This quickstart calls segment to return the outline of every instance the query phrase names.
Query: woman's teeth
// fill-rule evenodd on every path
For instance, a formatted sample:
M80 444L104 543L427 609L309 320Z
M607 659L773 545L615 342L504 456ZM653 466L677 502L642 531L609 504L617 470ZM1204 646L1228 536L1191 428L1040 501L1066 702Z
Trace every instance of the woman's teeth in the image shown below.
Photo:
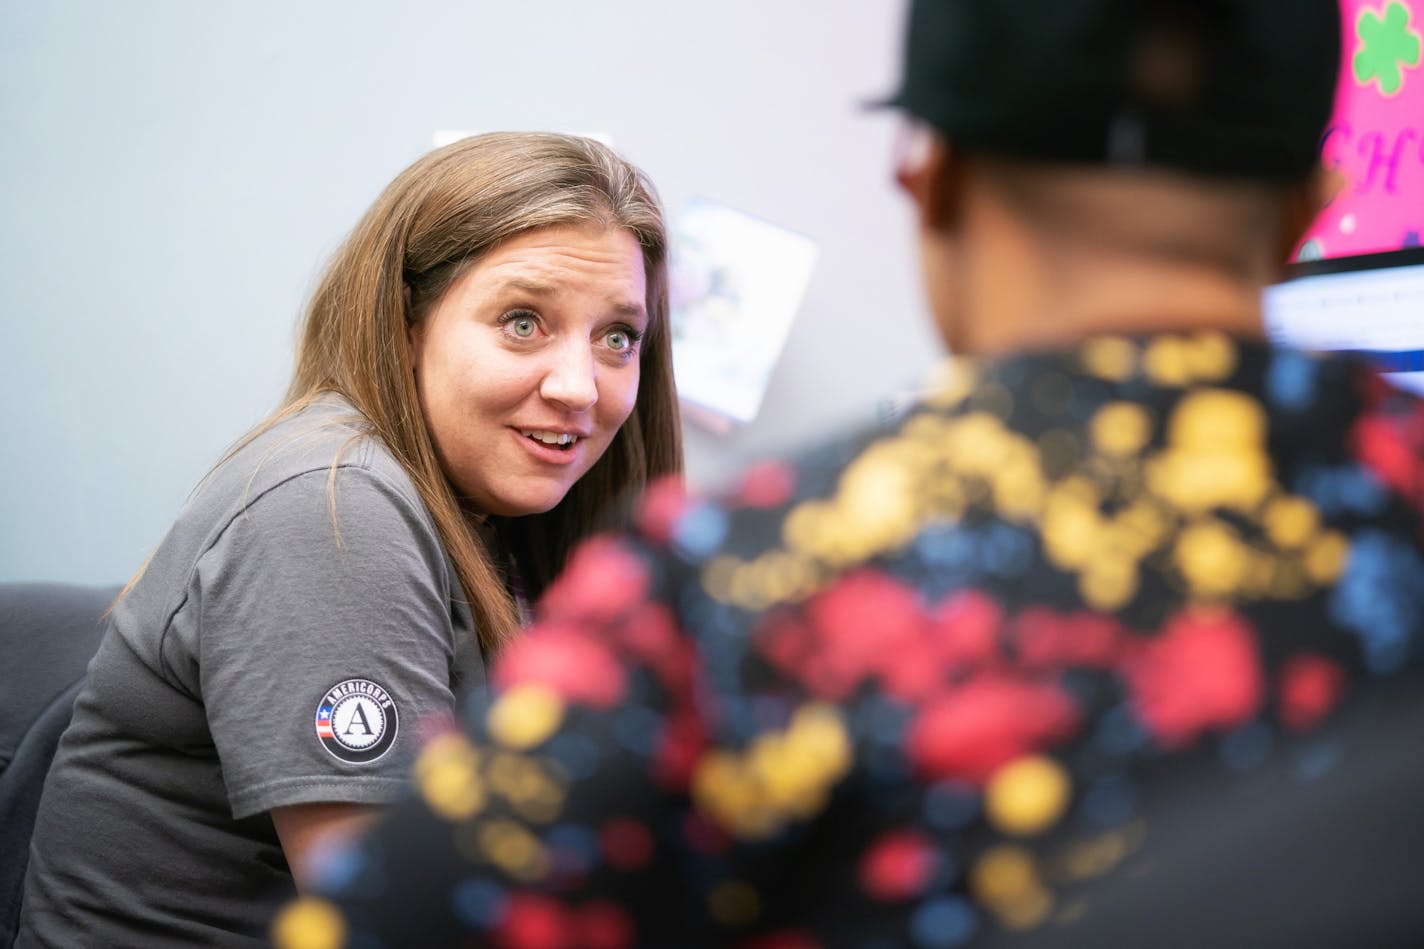
M520 430L523 435L547 445L557 447L568 447L578 440L578 436L566 433L557 433L545 431L529 430Z

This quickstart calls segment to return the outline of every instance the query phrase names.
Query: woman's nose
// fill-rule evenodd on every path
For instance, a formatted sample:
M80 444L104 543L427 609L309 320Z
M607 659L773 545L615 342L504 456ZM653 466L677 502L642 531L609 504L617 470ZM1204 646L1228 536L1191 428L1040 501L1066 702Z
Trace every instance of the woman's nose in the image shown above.
M594 355L589 346L575 342L557 347L551 355L552 361L545 374L540 387L540 395L547 400L555 403L572 412L584 412L596 403L598 396Z

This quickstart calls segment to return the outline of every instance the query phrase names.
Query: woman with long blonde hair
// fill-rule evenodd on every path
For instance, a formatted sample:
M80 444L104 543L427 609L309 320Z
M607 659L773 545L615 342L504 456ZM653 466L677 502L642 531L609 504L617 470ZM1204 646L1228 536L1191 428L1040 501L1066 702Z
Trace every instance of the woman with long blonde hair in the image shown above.
M399 175L371 207L335 256L307 311L292 383L283 407L249 434L204 480L148 563L118 603L46 785L31 852L18 945L259 944L265 923L322 833L360 823L401 794L421 723L453 714L460 689L481 682L486 658L519 631L522 604L542 591L575 543L609 521L624 494L682 465L668 322L665 225L655 193L642 173L604 146L583 138L539 133L501 133L470 138L428 154Z

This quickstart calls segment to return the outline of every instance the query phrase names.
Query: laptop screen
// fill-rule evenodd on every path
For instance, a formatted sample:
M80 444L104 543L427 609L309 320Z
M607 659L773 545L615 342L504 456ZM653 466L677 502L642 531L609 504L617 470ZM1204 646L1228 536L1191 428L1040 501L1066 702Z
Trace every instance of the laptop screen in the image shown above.
M1263 305L1266 330L1272 341L1305 349L1360 352L1375 360L1393 382L1424 393L1424 248L1411 248L1387 252L1291 264L1287 280L1266 289Z

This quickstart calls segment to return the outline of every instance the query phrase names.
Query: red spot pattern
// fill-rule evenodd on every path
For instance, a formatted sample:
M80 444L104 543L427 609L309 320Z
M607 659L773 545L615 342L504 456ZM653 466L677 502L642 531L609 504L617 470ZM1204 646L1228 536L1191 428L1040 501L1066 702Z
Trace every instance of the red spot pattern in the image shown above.
M979 590L964 590L951 595L940 601L931 611L931 659L944 668L953 671L997 664L1002 657L999 645L999 636L1004 616L1002 606L992 598Z
M872 569L848 574L808 603L802 615L787 610L770 615L756 637L761 652L777 667L801 680L817 696L835 700L845 698L867 679L877 679L891 695L905 702L923 701L961 672L999 662L997 638L1002 622L1002 610L991 598L977 591L959 591L926 611L914 589Z
M531 894L515 893L509 897L503 916L494 934L496 943L503 949L562 949L571 945L571 934L567 914L561 904L549 898Z
M871 843L860 860L859 878L862 889L872 898L888 902L908 900L923 892L938 865L937 850L933 842L923 835L906 831L898 831L882 835Z
M502 918L494 933L495 943L503 949L624 949L634 943L634 926L627 911L613 903L597 901L570 908L555 900L539 895L515 892L510 896Z
M1342 696L1346 683L1345 671L1334 661L1315 654L1299 654L1289 658L1283 663L1279 673L1278 699L1279 713L1282 723L1289 729L1300 731L1311 729L1321 722L1336 705Z
M640 531L647 537L660 544L667 544L672 536L674 525L691 504L691 499L681 478L675 475L667 475L650 483L639 500L634 519Z
M1380 377L1368 376L1366 384L1366 399L1371 408L1357 419L1351 433L1354 448L1360 461L1371 468L1385 484L1397 491L1418 509L1424 510L1424 403L1410 400L1408 409L1398 408L1397 394Z
M1122 672L1128 684L1135 711L1162 745L1170 749L1185 746L1210 729L1230 729L1244 724L1260 710L1263 697L1263 673L1253 632L1241 617L1230 610L1188 609L1170 619L1160 636L1143 644L1137 655L1124 662Z
M850 574L809 602L806 612L810 623L811 649L803 658L808 684L823 697L842 699L866 678L879 672L884 658L901 650L914 650L923 645L927 623L914 591L884 574L864 569Z
M1116 663L1124 647L1126 631L1116 619L1108 615L1086 611L1063 614L1041 607L1030 607L1016 616L1009 636L1021 664L1032 669L1047 669L1071 667L1110 668Z
M905 751L918 774L932 780L956 778L980 787L995 769L1018 756L1041 749L1072 734L1080 717L1079 709L1069 695L1052 682L1030 680L993 672L982 674L926 704L910 725Z
M594 639L582 627L542 624L532 628L521 637L505 646L493 674L493 683L503 690L519 684L539 684L549 688L568 701L580 702L596 708L608 708L617 704L624 695L626 684L625 669L611 650Z
M577 548L560 577L546 591L539 604L540 618L544 620L580 620L593 623L607 622L617 618L644 602L648 594L650 579L647 567L639 557L616 539L605 536L591 539Z
M755 464L746 470L731 500L734 505L757 508L771 508L786 503L793 496L796 486L796 477L792 468L783 463L770 461Z
M652 669L669 692L676 694L690 689L696 668L696 654L692 643L678 632L672 612L666 605L656 602L646 602L636 607L617 628L614 635L620 649L628 656Z

